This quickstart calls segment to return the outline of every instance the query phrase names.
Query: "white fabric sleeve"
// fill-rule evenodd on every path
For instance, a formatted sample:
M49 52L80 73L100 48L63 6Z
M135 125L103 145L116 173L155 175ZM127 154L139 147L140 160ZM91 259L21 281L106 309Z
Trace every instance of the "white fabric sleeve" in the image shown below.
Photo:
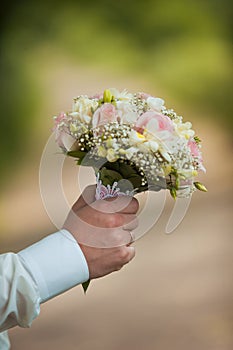
M89 273L86 261L81 249L71 234L67 230L62 230L58 232L50 235L16 254L12 253L8 253L0 255L0 333L16 325L23 327L29 327L34 319L40 313L40 303L41 303L89 279Z
M86 260L77 242L74 238L68 231L63 229L63 230L48 236L40 241L19 252L18 254L27 269L31 274L35 280L38 287L41 300L42 303L51 298L75 286L88 280L89 276L89 272Z
M10 343L8 335L8 332L6 331L2 332L0 334L0 349L3 350L9 350L10 348Z

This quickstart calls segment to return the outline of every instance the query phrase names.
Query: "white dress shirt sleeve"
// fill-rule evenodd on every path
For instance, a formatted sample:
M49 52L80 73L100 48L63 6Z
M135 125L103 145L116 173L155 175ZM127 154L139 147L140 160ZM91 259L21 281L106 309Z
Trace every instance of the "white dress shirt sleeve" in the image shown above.
M58 232L50 235L16 254L12 253L8 253L0 255L0 333L16 325L23 327L29 327L40 311L40 304L53 297L89 279L89 273L87 263L81 249L71 234L67 230L62 230ZM0 350L1 349L1 335L0 337Z

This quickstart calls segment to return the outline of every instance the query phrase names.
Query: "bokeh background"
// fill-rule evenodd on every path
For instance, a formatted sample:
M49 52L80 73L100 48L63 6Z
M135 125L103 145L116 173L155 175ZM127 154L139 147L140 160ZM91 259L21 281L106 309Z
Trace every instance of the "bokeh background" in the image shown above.
M41 154L50 135L52 124L52 116L71 107L72 98L82 93L93 94L109 87L134 91L144 91L165 99L167 107L172 107L186 119L191 120L198 135L203 141L203 153L208 174L199 176L209 189L209 193L195 193L188 211L183 221L173 234L165 235L165 227L173 205L168 197L162 216L154 228L145 236L135 243L137 255L133 262L118 273L93 282L85 298L80 287L74 289L42 306L40 317L35 321L30 329L16 328L10 331L13 350L41 349L118 350L187 350L227 350L233 348L232 213L232 101L231 31L232 5L228 0L165 1L149 0L137 1L133 0L115 1L100 0L72 1L43 1L35 2L22 0L5 2L1 5L0 35L1 47L0 66L1 88L0 121L0 191L0 252L17 251L56 230L46 213L41 200L38 179ZM72 179L77 175L72 162L65 164L63 181L70 203L80 194Z

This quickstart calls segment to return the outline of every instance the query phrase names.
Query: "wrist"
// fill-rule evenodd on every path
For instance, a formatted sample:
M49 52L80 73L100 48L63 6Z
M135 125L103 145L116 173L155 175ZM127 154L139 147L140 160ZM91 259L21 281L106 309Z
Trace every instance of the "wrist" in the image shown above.
M41 302L43 302L59 294L60 294L73 287L88 280L89 276L89 269L84 255L80 247L77 242L69 231L62 229L62 230L50 235L38 242L19 252L18 255L23 261L25 266L36 282L40 294Z

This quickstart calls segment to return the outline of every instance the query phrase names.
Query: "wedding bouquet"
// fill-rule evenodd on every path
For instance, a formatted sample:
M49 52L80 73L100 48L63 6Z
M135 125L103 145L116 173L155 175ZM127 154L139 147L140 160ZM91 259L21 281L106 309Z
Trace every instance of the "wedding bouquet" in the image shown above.
M112 87L101 94L90 97L83 95L74 98L72 111L64 112L54 117L56 141L66 155L76 158L78 165L94 167L97 181L96 200L120 195L133 195L140 192L149 190L158 191L162 189L168 189L173 198L190 196L196 190L207 191L204 185L194 180L200 171L205 171L201 151L201 140L196 136L190 122L184 122L182 117L176 114L173 109L167 109L162 99L140 92L132 94L125 90L120 92Z

